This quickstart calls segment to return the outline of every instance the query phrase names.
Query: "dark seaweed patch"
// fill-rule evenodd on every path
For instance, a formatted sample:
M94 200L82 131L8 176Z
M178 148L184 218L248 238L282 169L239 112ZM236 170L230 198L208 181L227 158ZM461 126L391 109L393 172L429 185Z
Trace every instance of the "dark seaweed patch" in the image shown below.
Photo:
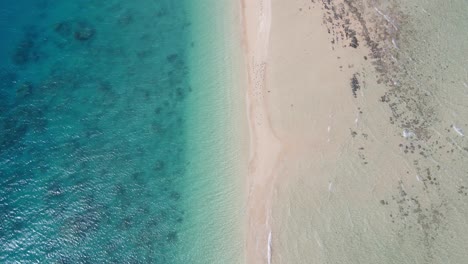
M80 22L76 24L74 31L74 38L79 41L87 41L91 39L95 36L95 30L92 26L85 22Z
M156 171L162 171L164 169L165 165L164 161L160 160L159 160L155 162L154 169Z
M354 48L357 48L359 46L357 38L354 36L351 38L351 41L350 46Z
M30 95L32 94L33 90L33 84L30 82L26 82L21 84L17 87L16 94L17 99L21 99L25 98Z
M30 62L30 60L37 59L37 55L33 51L34 45L34 41L31 39L23 39L17 46L14 53L12 57L13 62L18 65L24 65Z
M129 11L119 16L119 17L117 21L118 25L121 26L127 26L133 23L134 21L134 16Z
M178 54L171 54L166 57L166 58L168 62L173 63L178 59Z
M56 33L63 37L68 37L72 34L73 30L73 23L70 21L63 21L55 25L54 30Z
M355 98L357 98L357 92L360 88L360 85L356 75L355 73L351 79L351 83L350 83L351 85L352 93Z
M185 93L183 89L181 88L177 88L176 91L176 97L178 101L182 101L185 97Z
M173 231L172 231L168 233L167 236L167 241L171 243L173 243L177 241L178 237L178 236L177 232Z
M179 193L175 191L173 191L172 193L171 191L170 197L171 199L176 201L180 199L181 196L180 193Z

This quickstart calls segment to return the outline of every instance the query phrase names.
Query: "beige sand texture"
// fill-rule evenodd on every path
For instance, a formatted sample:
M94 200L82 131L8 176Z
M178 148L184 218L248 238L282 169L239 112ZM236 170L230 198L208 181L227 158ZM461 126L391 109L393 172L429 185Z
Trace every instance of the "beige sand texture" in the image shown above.
M277 165L275 186L276 194L273 204L273 220L272 263L346 263L344 259L337 258L337 262L327 262L331 259L321 257L330 246L321 241L321 236L325 236L332 241L341 241L340 234L331 234L328 218L336 212L337 221L343 222L346 208L336 205L327 208L326 203L335 199L334 193L340 192L340 199L349 200L356 206L367 204L366 199L358 189L350 190L341 190L341 178L336 177L342 173L347 173L354 178L359 174L353 159L347 157L352 148L356 148L350 129L360 125L363 119L355 101L350 83L357 66L362 60L367 50L343 48L347 43L333 46L326 27L322 22L324 10L320 9L321 5L313 5L308 1L299 0L286 2L273 0L273 18L271 34L267 85L268 89L267 97L273 129L282 144L281 160ZM343 252L343 244L338 250ZM357 96L362 96L358 90Z
M248 80L247 99L247 109L250 132L250 148L249 171L247 183L248 193L246 214L247 218L246 251L246 263L266 263L270 261L269 250L269 240L268 235L270 231L271 199L275 167L279 156L280 147L279 142L271 129L269 113L266 104L265 97L267 64L271 18L271 6L269 1L242 1L243 16L245 56Z
M431 159L432 145L423 142L430 131L418 125L427 115L425 111L418 113L417 109L424 108L420 96L397 88L395 60L398 38L394 21L379 9L364 6L365 1L338 0L333 2L308 0L266 0L250 1L244 0L242 4L246 58L249 80L247 98L251 143L251 153L248 181L246 263L451 263L449 258L462 261L467 243L450 241L466 227L467 211L454 208L465 208L458 196L444 194L445 190L439 186L445 180L433 176L441 171L440 160L448 162L450 158ZM461 190L457 182L447 182L447 186ZM370 20L362 9L374 15ZM389 101L390 96L396 97L395 102Z
M398 51L397 26L391 16L386 15L379 9L363 6L366 1L316 1L296 0L288 1L244 1L244 12L246 24L246 44L251 80L248 94L252 134L252 150L248 220L247 263L459 263L465 257L466 245L463 241L467 213L466 204L461 197L465 192L457 178L462 170L454 170L452 164L463 165L462 161L439 154L453 152L457 147L451 141L421 125L427 123L432 107L421 93L398 88L396 59ZM362 9L376 16L368 20ZM265 33L265 24L270 25L269 33ZM438 145L443 140L447 145Z
M348 127L352 126L357 115L349 85L349 69L340 69L340 63L345 64L344 58L340 61L336 58L343 55L332 51L326 30L321 23L321 13L317 11L308 13L300 11L301 1L243 1L246 59L249 72L249 88L247 96L251 133L251 152L249 181L247 244L246 242L247 263L270 263L274 248L269 240L277 241L271 227L271 215L273 192L278 176L291 178L291 175L283 175L282 170L293 170L287 174L300 174L304 172L299 167L305 161L312 160L316 162L307 166L306 171L312 174L319 170L325 160L335 158L339 153L341 144L350 134Z

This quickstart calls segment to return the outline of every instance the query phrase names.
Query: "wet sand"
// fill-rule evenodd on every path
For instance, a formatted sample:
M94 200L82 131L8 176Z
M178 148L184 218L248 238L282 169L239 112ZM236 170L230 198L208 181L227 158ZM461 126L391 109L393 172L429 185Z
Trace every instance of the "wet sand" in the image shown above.
M441 122L446 114L438 108L438 100L428 91L419 88L424 81L420 75L405 68L402 49L404 40L400 35L408 19L397 4L375 3L371 1L287 1L272 0L268 1L243 1L243 13L246 59L249 71L249 87L247 95L251 140L247 221L247 263L438 263L463 259L463 229L466 225L466 201L462 200L465 188L461 176L466 158L463 137L457 128Z
M251 133L251 153L249 179L247 249L247 263L270 263L274 248L271 242L277 240L275 230L271 225L273 192L279 182L291 177L287 175L280 175L282 170L290 170L289 174L303 173L296 167L305 158L317 160L306 171L312 174L323 159L332 157L339 151L340 141L335 139L345 139L349 132L345 129L354 122L355 108L352 102L352 91L349 87L349 70L340 68L340 62L330 46L327 33L320 23L321 19L321 12L301 12L297 4L283 3L276 1L244 2L244 22L246 26L245 39L246 56L249 72L249 90L247 95L249 118ZM345 91L348 95L342 96Z
M248 204L247 263L270 263L274 248L272 242L277 240L275 231L279 229L272 226L272 210L275 206L272 202L274 191L278 184L294 176L283 174L298 174L319 172L323 160L335 158L339 153L341 144L348 138L349 132L348 128L354 124L357 113L353 100L353 91L350 85L350 77L353 73L346 63L356 57L360 53L333 52L326 30L321 24L322 14L319 10L302 10L308 6L301 6L299 1L293 4L276 1L245 1L244 10L246 60L249 71L249 90L247 95L249 118L251 133L251 154L248 186L249 190ZM307 165L305 172L300 166L304 159L316 161Z
M356 103L357 98L361 96L361 78L356 75L356 66L364 61L365 47L352 48L353 38L333 39L323 23L323 16L325 12L320 5L314 5L307 1L295 1L287 3L273 0L273 15L274 19L272 24L268 95L267 100L271 109L270 113L273 129L282 144L281 159L276 166L276 178L273 198L273 206L272 263L322 263L313 256L320 256L320 247L312 247L320 244L310 243L314 237L309 228L311 219L325 217L320 211L322 201L329 199L332 193L340 184L333 176L339 169L337 163L343 156L346 162L351 162L346 156L346 149L353 144L352 129L360 125L362 114ZM325 229L324 223L317 221L315 229ZM357 192L351 199L360 202ZM341 208L334 208L341 213Z

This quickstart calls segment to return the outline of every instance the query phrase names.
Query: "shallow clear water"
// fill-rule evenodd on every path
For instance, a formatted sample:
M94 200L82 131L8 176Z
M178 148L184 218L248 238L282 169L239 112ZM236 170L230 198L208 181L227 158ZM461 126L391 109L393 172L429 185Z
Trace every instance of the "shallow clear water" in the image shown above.
M0 263L10 263L19 261L43 263L187 263L188 253L181 251L180 243L191 244L199 234L188 222L197 214L203 214L203 208L187 212L192 194L202 195L204 190L187 188L188 182L197 180L197 174L187 174L187 167L190 162L187 156L187 121L194 113L187 114L187 99L195 88L190 83L187 55L194 46L191 29L191 16L187 1L150 0L130 1L113 0L103 1L5 0L0 6L0 130Z

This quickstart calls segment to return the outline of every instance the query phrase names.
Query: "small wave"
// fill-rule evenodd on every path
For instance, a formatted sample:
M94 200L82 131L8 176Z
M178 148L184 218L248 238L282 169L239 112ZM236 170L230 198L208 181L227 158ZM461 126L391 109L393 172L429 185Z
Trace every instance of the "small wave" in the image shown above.
M452 125L452 127L457 134L463 137L464 135L463 130L460 128L454 125Z
M411 138L415 136L415 133L407 129L404 129L402 132L402 136L405 138Z

